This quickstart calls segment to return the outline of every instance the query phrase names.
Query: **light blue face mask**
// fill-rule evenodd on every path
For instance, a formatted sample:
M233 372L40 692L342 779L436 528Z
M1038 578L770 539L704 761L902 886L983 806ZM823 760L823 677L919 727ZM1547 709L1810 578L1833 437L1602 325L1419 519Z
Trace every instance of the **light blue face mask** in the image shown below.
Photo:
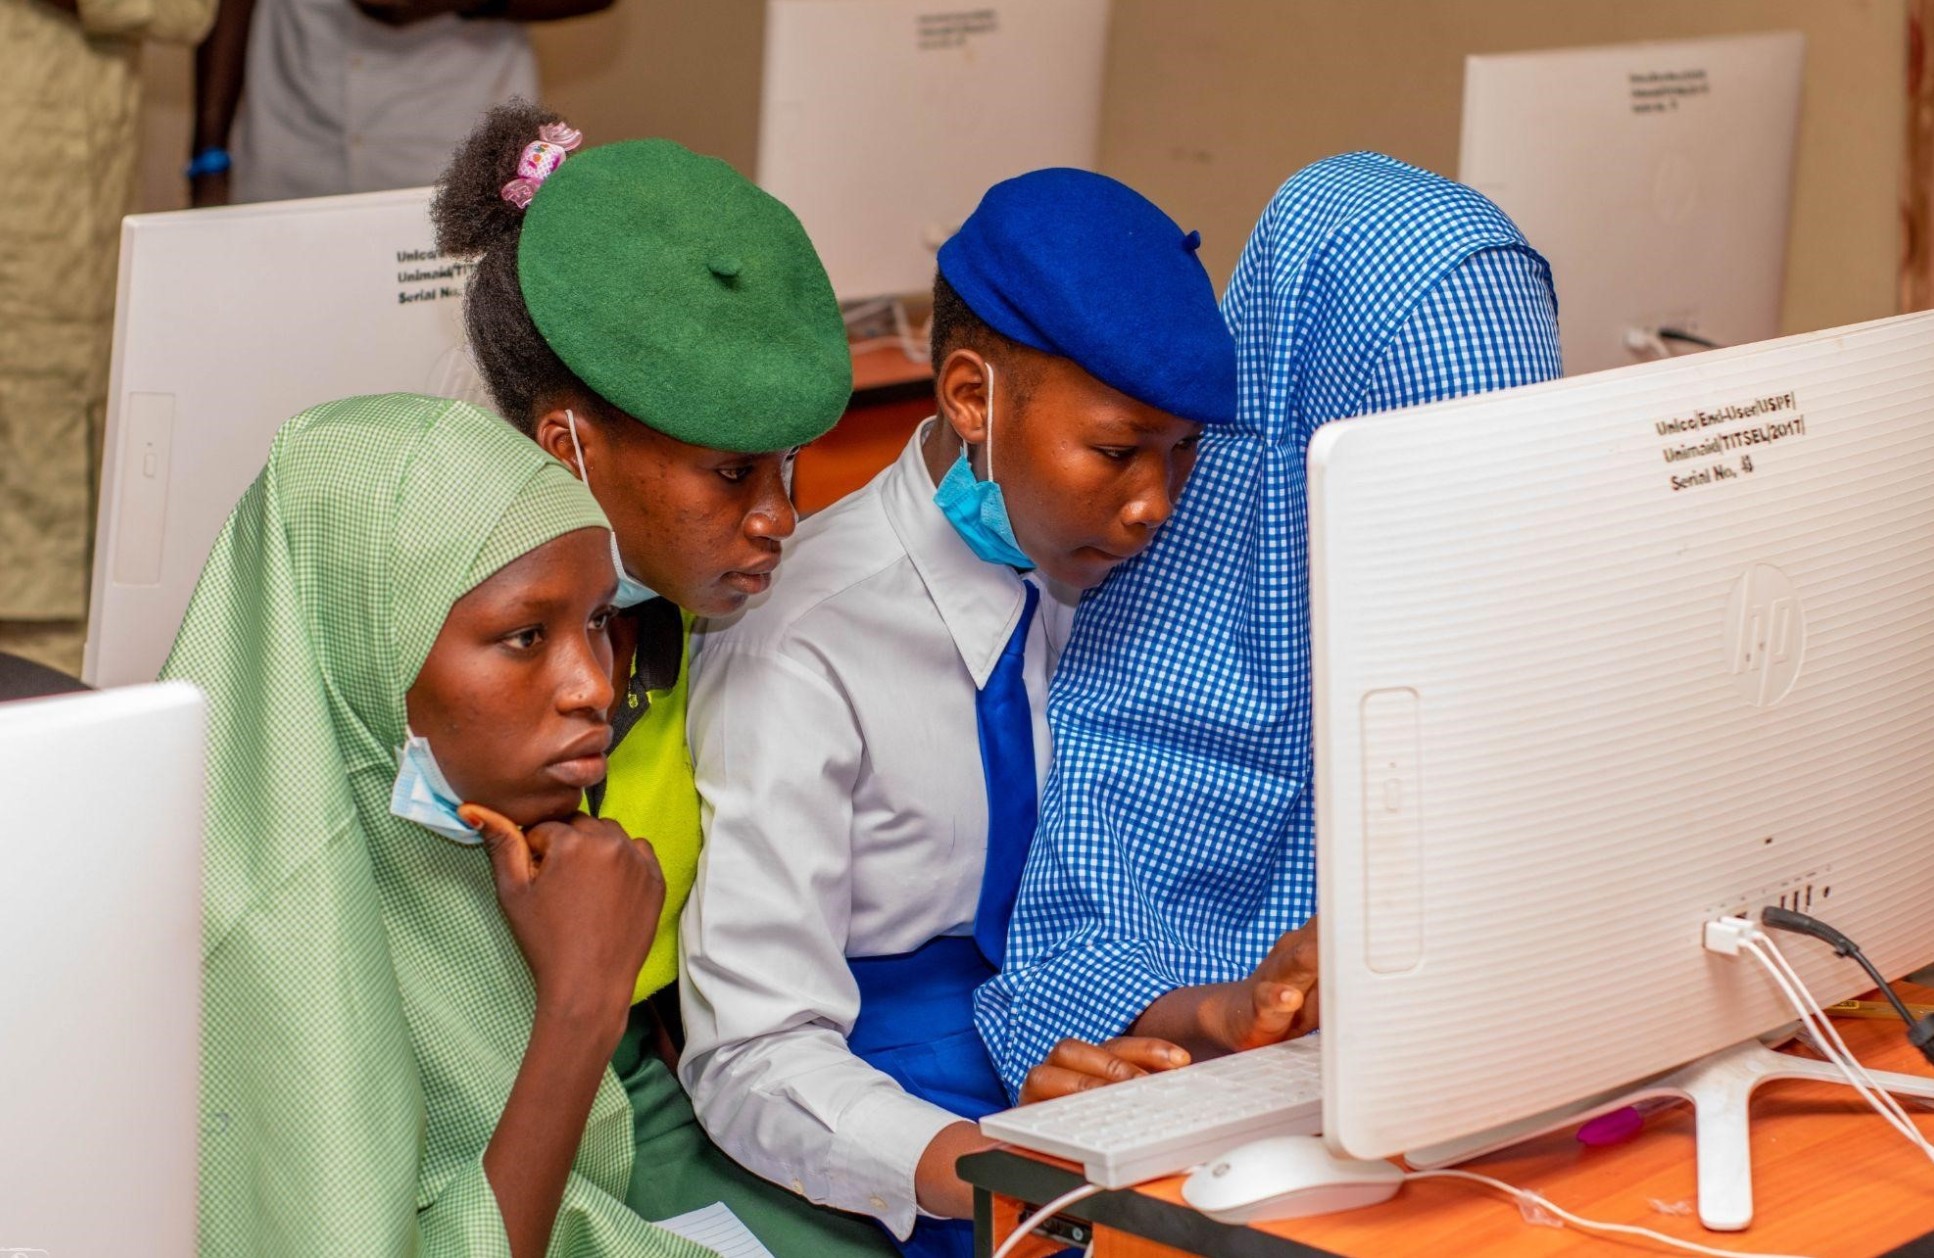
M612 602L617 608L624 609L634 607L656 597L655 592L629 574L624 565L614 531L610 536L611 553L618 580L618 591ZM588 490L588 470L585 464L576 431L574 413L567 408L566 414L581 479Z
M933 500L972 552L983 561L1029 571L1036 566L1019 546L1010 521L1001 487L994 479L993 447L994 431L994 372L991 364L983 363L987 390L987 480L976 480L964 447L938 486Z
M406 743L398 751L399 767L390 804L392 814L423 826L437 834L461 844L476 845L482 842L481 834L462 820L457 811L460 803L438 765L427 740L406 729Z

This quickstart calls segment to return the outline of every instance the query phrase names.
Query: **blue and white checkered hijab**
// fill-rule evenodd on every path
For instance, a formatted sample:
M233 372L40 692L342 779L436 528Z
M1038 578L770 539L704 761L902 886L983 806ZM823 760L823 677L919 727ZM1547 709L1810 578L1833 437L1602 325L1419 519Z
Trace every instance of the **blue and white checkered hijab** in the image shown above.
M1178 987L1240 978L1315 907L1305 455L1311 433L1326 421L1553 378L1560 371L1556 302L1548 267L1502 212L1475 191L1378 154L1358 153L1323 160L1294 175L1275 195L1245 248L1222 306L1238 344L1240 400L1235 424L1205 431L1197 465L1174 515L1146 553L1122 567L1082 605L1049 695L1055 758L1008 943L1006 970L979 993L979 1025L1010 1089L1066 1034L1097 1040L1123 1032L1156 997Z

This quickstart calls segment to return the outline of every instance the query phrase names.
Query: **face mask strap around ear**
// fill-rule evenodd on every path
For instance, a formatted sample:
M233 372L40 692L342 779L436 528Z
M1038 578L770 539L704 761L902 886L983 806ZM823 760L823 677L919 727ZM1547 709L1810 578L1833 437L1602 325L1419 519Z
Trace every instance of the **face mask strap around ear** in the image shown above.
M993 364L983 359L983 369L986 386L986 436L987 480L994 481L995 477L993 459L995 397L995 376Z
M656 596L655 592L631 575L624 563L614 530L610 530L610 543L612 559L619 583L619 592L614 602L621 610L636 606ZM567 407L567 422L582 483L589 489L588 473L576 429L574 411Z
M981 362L986 392L986 402L985 415L987 464L985 480L990 482L994 480L993 456L992 452L993 442L995 374L993 364L983 358ZM971 460L969 456L969 443L962 437L962 457Z
M576 428L574 412L568 407L566 411L569 434L571 438L581 480L588 489L588 471L585 464Z

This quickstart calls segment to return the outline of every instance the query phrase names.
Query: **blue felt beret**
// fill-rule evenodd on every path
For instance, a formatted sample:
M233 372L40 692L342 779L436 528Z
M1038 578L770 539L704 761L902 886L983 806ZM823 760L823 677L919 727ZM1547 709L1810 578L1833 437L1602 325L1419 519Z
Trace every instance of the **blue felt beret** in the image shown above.
M1183 232L1159 207L1119 181L1085 170L1054 168L1030 172L995 185L938 255L939 271L971 310L994 330L1024 346L1072 360L1095 378L1137 400L1173 415L1203 423L1229 422L1236 416L1237 386L1235 344L1217 306L1213 285L1196 252L1200 234Z

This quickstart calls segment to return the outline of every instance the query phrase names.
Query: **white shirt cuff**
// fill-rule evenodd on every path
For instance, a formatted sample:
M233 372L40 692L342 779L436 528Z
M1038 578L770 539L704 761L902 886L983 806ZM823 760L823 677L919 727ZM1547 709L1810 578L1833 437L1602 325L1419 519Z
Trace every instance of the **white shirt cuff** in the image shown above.
M951 1124L967 1120L892 1086L868 1089L839 1120L837 1137L830 1152L833 1164L825 1168L831 1203L877 1216L899 1240L908 1238L920 1213L917 1206L916 1173L921 1156L937 1134Z

